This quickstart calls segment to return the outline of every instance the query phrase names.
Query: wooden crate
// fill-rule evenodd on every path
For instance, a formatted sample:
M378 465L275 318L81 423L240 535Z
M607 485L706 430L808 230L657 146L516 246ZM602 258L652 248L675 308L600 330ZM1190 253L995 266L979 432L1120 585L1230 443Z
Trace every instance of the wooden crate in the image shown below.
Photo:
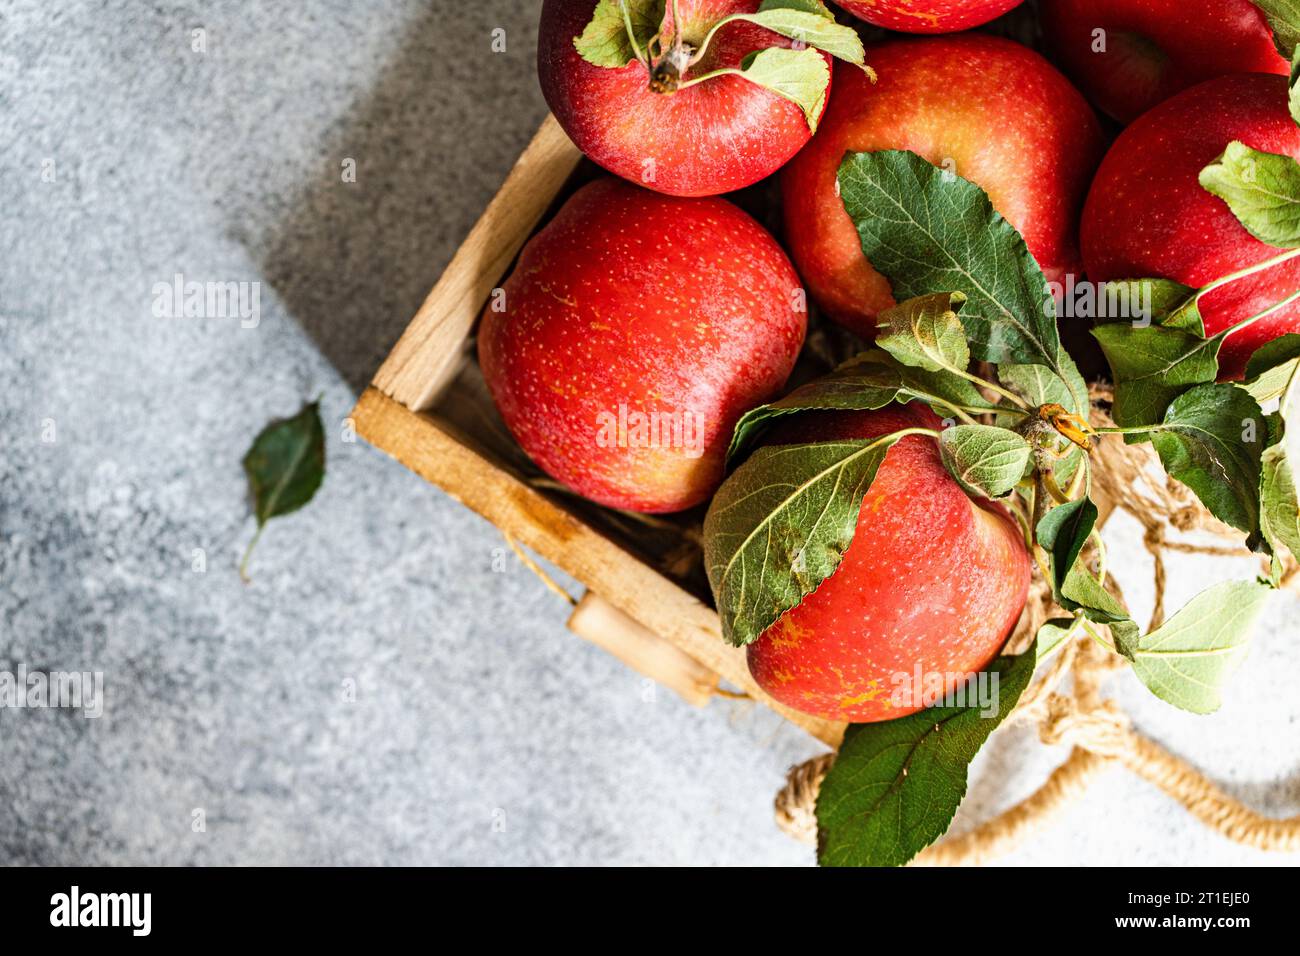
M547 118L361 397L352 415L357 430L366 440L492 522L508 536L581 582L588 589L569 618L570 629L696 704L708 703L723 681L771 707L830 746L838 745L844 726L802 714L774 702L750 678L743 651L725 643L699 567L682 567L683 537L668 521L652 526L586 502L549 485L508 435L496 414L481 377L472 345L476 322L494 288L500 285L525 241L570 189L585 161L552 116ZM683 529L699 522L699 512L677 519Z

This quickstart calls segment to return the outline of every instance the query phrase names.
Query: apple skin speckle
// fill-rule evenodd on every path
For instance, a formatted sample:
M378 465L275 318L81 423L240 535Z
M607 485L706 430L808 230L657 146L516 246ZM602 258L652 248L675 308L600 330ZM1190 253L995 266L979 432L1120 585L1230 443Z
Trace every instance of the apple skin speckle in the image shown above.
M670 198L606 176L579 189L525 248L503 288L504 310L484 309L478 336L480 366L503 420L524 451L552 477L601 505L645 512L677 512L705 501L722 481L726 448L736 421L747 410L777 396L791 372L806 334L806 314L796 308L799 279L783 250L757 222L727 200ZM629 431L627 440L612 441L600 423L619 420L621 410L689 422L690 432L660 429L648 444Z
M1290 66L1277 52L1266 17L1251 0L1042 0L1040 7L1043 32L1052 56L1099 109L1126 124L1187 87L1221 75L1253 72L1287 74ZM1104 49L1099 43L1098 30L1103 31Z
M871 24L899 32L928 34L957 32L985 24L1020 4L1023 0L837 0L838 6Z

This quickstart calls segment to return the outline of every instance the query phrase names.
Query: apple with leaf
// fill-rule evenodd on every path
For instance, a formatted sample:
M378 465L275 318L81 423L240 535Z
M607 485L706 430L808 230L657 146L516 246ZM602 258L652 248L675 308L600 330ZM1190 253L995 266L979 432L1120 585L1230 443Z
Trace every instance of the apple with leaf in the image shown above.
M837 67L831 103L815 137L781 172L786 244L813 298L832 319L868 339L874 336L877 314L896 303L888 275L864 250L840 196L837 176L842 158L848 151L908 150L941 167L949 177L961 177L982 186L998 212L1018 229L1050 281L1081 270L1077 238L1078 216L1091 176L1103 152L1102 134L1091 108L1065 78L1037 53L1008 39L978 34L895 40L872 47L868 55L880 79L874 85L853 69ZM946 218L958 212L935 210Z
M1206 81L1166 101L1130 125L1111 147L1095 178L1084 209L1081 238L1087 274L1096 282L1155 276L1166 281L1159 290L1175 314L1163 322L1184 329L1186 352L1158 359L1146 355L1140 345L1151 333L1123 325L1097 331L1110 360L1130 379L1149 374L1176 382L1243 376L1255 351L1282 335L1300 333L1300 253L1294 248L1298 213L1290 196L1300 149L1294 94L1284 77L1261 74L1237 74ZM1116 421L1136 424L1132 407L1138 392L1123 392ZM1162 362L1176 358L1175 366L1164 371ZM1173 347L1173 332L1160 341Z
M567 133L586 155L611 172L651 189L681 196L713 195L746 187L775 172L810 139L827 105L833 57L868 75L861 38L852 28L839 24L820 0L548 0L542 6L538 48L539 77L546 102Z
M1219 708L1222 688L1246 653L1251 626L1279 581L1282 554L1300 555L1300 509L1285 437L1300 365L1300 335L1282 335L1255 349L1240 380L1223 376L1216 354L1230 328L1207 334L1197 291L1164 278L1135 277L1119 284L1150 310L1097 327L1115 382L1114 427L1091 424L1089 392L1061 341L1043 273L1020 237L979 188L906 151L848 152L838 171L839 193L868 259L889 281L899 304L880 313L876 347L831 374L741 418L730 450L735 469L713 500L705 524L705 563L727 639L748 647L751 670L763 687L791 706L853 722L818 797L819 859L826 865L901 865L944 833L965 791L966 766L1027 685L1035 666L1080 634L1122 657L1156 697L1200 715ZM1151 444L1167 475L1187 486L1216 518L1240 532L1244 543L1272 559L1271 575L1215 583L1146 634L1112 588L1092 493L1094 448L1111 441ZM970 508L1012 516L1024 552L1048 582L1062 615L1043 624L1030 650L1012 657L996 655L1015 618L985 614L928 628L923 590L909 574L881 575L855 586L856 555L868 550L884 566L932 564L930 587L957 609L962 585L983 594L1021 576L1017 561L981 562L983 540L972 535L953 559L949 484L967 494ZM1300 162L1236 142L1198 172L1199 188L1243 229L1284 258L1300 247ZM890 686L917 656L935 670L982 646L1001 688L994 719L950 697L921 711L884 703ZM884 506L899 510L918 526L907 535L861 539ZM1300 297L1294 286L1267 313ZM913 655L894 653L914 640Z
M743 648L756 683L787 706L850 725L818 797L819 859L829 865L902 865L945 832L965 792L968 764L1026 689L1037 665L1078 640L1120 657L1155 696L1193 714L1214 712L1289 554L1300 558L1300 501L1287 448L1300 356L1300 19L1290 2L1259 3L1290 75L1227 74L1180 92L1129 126L1104 158L1083 210L1082 257L1090 275L1136 306L1092 329L1109 363L1114 397L1103 418L1061 335L1050 283L1078 269L1077 215L1103 143L1089 105L1045 59L1012 42L981 34L895 41L869 49L818 0L546 0L538 60L545 97L569 135L594 161L634 184L607 177L581 188L529 245L479 327L480 364L506 425L543 470L598 503L648 512L681 509L710 499L703 527L703 561L726 640ZM1148 443L1160 467L1265 559L1261 576L1212 584L1164 622L1141 628L1115 587L1094 500L1098 447ZM594 422L617 403L670 410L702 409L710 427L700 453L600 445ZM775 400L804 341L801 278L829 316L872 342L862 353ZM782 173L785 237L798 277L773 237L716 193L755 183L788 163ZM1024 649L1007 650L1036 574L1059 610ZM843 3L854 12L943 14L950 4ZM962 691L986 677L994 699L970 703ZM993 3L964 5L972 16L992 15Z

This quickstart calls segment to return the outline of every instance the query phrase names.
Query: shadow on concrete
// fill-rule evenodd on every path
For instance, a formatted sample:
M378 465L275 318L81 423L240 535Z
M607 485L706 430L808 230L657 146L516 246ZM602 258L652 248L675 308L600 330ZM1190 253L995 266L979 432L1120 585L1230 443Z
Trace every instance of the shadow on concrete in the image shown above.
M262 271L288 310L352 387L359 392L372 376L546 114L535 73L536 9L510 0L486 0L448 18L431 11L417 20L369 96L344 117L323 147L319 178L307 184L262 247ZM492 52L493 30L505 29L505 52ZM355 160L355 182L344 180L344 161Z

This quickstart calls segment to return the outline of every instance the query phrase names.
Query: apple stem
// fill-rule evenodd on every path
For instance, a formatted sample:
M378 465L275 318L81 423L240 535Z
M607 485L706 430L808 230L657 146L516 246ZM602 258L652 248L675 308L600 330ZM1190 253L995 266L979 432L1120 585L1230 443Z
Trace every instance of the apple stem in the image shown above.
M1066 493L1071 500L1075 499L1084 488L1085 479L1090 490L1091 483L1091 460L1087 455L1083 455L1081 467L1077 470Z
M1088 623L1085 618L1076 617L1077 621L1081 622L1084 630L1095 642L1112 653L1119 654L1116 648L1102 638Z
M682 77L686 71L697 59L694 48L684 40L677 0L672 0L671 6L673 33L671 45L650 67L650 80L649 89L654 93L673 94L683 87ZM659 44L662 50L662 38Z
M1010 401L1019 409L1027 413L1031 412L1029 405L1018 396L997 384L964 370L953 367L950 370L976 385L987 389Z
M1141 434L1150 434L1150 433L1164 430L1165 426L1161 424L1156 425L1127 427L1100 427L1096 429L1098 434L1113 434L1118 435Z
M1050 469L1045 469L1041 472L1043 485L1052 499L1057 504L1064 504L1072 500L1060 488L1056 480L1054 475Z
M1206 295L1225 285L1284 263L1300 255L1300 247L1270 258L1254 265L1241 269L1218 278L1200 289L1194 297L1197 302Z
M736 21L749 19L745 14L732 14L719 20L712 25L701 42L699 47L692 54L688 66L693 65L701 59L715 35L723 26Z
M239 575L244 584L252 583L248 572L248 568L251 557L255 547L259 540L265 527L265 523L259 523L254 535L247 546L245 550L238 568Z
M1300 298L1300 290L1297 290L1287 297L1256 314L1241 320L1216 334L1210 339L1222 339L1286 307Z
M649 70L650 64L648 56L640 47L637 41L628 6L626 0L619 0L619 6L624 22L625 30L636 59Z

